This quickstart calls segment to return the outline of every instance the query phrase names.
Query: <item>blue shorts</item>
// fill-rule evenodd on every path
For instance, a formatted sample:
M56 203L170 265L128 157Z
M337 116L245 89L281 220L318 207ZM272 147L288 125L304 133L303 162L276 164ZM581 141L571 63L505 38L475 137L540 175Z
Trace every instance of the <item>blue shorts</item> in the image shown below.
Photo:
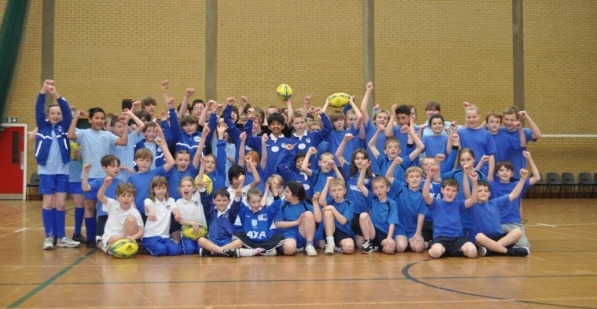
M69 182L68 187L68 191L66 191L70 194L79 194L83 195L84 194L84 190L83 192L82 187L81 182Z
M232 238L229 238L225 239L208 239L215 244L220 247L222 247L232 242Z
M51 175L47 175L43 174L40 175L40 179L39 194L44 194L67 193L68 189L69 180L69 176L65 174Z
M296 242L296 248L302 248L306 246L306 239L298 232L298 228L296 231L285 231L283 234L285 239L294 239Z
M87 200L97 200L97 196L98 190L90 190L92 191L88 191L84 192L85 196L84 199ZM98 178L90 178L89 180L88 178L88 183L89 183Z

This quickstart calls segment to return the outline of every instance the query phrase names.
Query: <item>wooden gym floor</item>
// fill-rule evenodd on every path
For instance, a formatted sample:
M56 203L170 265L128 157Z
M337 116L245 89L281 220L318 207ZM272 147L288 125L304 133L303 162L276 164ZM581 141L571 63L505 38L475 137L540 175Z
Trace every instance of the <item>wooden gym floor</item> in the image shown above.
M322 252L313 259L301 254L295 257L203 258L196 256L164 257L138 256L129 260L117 260L88 248L42 250L41 201L0 201L0 307L17 308L299 308L394 308L398 307L435 308L541 308L597 308L597 199L529 199L524 201L524 214L528 236L532 243L531 256L526 258L502 257L430 259L426 254L407 253L388 256L381 253L325 256ZM68 210L67 233L72 233L72 208Z

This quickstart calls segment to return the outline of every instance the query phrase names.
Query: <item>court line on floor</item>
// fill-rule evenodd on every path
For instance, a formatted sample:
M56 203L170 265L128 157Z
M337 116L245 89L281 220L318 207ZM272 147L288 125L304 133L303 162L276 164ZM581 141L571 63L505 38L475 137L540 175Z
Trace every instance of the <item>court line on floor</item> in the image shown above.
M449 288L439 286L422 281L410 275L409 271L411 267L424 262L432 261L434 259L425 259L427 260L418 261L407 265L402 269L402 273L404 277L413 282L430 287L436 289L475 297L479 297L494 300L507 300L521 303L530 304L535 304L549 306L569 308L588 309L593 309L596 307L591 307L575 306L547 303L537 301L533 301L516 299L512 299L494 296L474 293L471 292L461 291Z
M47 287L53 283L69 271L74 267L79 264L85 260L90 256L95 253L97 249L93 249L88 252L69 265L53 276L39 285L33 290L29 292L7 307L8 308L16 308Z

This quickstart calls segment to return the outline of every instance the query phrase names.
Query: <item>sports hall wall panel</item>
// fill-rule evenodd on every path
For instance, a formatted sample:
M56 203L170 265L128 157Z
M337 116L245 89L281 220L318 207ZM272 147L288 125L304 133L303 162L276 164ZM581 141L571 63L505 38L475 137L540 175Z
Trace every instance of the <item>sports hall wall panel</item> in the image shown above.
M467 100L479 106L483 115L493 109L501 110L513 104L512 1L379 0L375 2L375 100L387 109L394 103L414 104L419 112L418 123L424 122L424 105L431 100L440 101L447 119L463 122L462 101ZM107 0L103 1L55 1L54 78L59 91L75 106L86 109L101 105L109 112L118 112L122 98L140 99L147 95L155 96L162 109L159 82L166 77L171 80L171 94L179 103L186 87L195 87L196 97L205 98L205 1L176 1L161 2ZM317 106L331 93L341 91L357 95L359 103L363 93L363 5L361 1L336 0L330 1L253 1L219 0L218 8L217 100L222 102L229 96L247 95L254 104L264 107L280 103L275 94L275 87L282 82L290 84L295 92L294 107L301 106L303 95L311 93ZM597 94L596 60L597 1L581 0L566 4L551 0L523 1L526 109L545 134L597 134L593 124ZM41 80L42 1L31 1L19 59L6 113L34 127L34 102ZM529 147L541 171L597 171L597 138L556 138L544 137ZM30 142L28 169L33 172L36 167ZM2 17L7 0L0 0Z

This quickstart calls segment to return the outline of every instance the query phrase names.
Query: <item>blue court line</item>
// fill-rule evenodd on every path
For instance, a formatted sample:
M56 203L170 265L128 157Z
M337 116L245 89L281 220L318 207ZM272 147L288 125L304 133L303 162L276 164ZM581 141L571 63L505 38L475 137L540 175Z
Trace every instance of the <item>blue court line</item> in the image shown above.
M407 265L402 269L402 273L404 277L413 282L430 287L436 289L465 295L495 300L511 301L520 303L531 304L536 304L549 306L569 308L590 309L594 309L597 307L589 307L577 306L565 305L550 303L523 300L506 298L487 295L472 293L471 292L461 291L432 284L421 281L421 280L410 275L409 271L411 267L424 262L432 261L434 259L426 259L421 261L415 262ZM436 278L429 278L432 279L438 279Z
M83 256L78 259L44 282L39 285L39 286L22 297L7 307L8 308L16 308L35 295L39 292L47 287L55 281L65 274L74 267L86 259L97 251L97 249L93 249L88 252Z

